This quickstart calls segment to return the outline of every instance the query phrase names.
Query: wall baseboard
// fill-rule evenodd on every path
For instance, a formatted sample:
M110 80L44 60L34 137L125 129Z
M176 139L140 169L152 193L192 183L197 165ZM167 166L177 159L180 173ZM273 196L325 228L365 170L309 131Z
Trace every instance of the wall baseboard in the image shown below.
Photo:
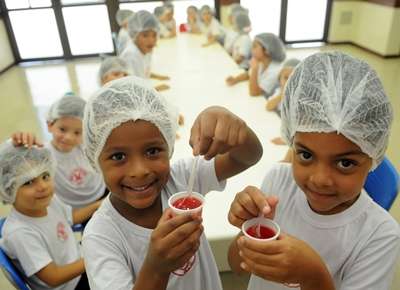
M400 53L398 54L393 54L383 55L375 51L358 44L351 41L327 41L327 44L333 44L331 45L340 44L349 44L357 47L367 51L378 56L385 58L398 58L400 57Z

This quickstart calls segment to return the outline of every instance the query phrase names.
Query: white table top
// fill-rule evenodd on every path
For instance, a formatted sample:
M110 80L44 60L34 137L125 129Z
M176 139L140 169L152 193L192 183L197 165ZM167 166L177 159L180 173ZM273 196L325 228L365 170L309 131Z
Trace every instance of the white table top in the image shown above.
M224 106L243 119L255 132L263 145L264 153L262 158L256 165L239 175L229 179L224 192L212 192L207 195L203 214L205 233L213 249L219 269L223 271L229 269L226 259L226 253L231 239L240 231L228 223L227 216L231 203L236 193L242 190L248 185L260 186L266 171L275 163L283 158L287 150L287 146L279 146L272 144L269 140L280 135L280 120L277 114L265 111L265 99L261 97L249 97L247 81L232 87L225 86L225 78L229 75L240 73L241 71L221 46L217 44L204 48L200 45L206 41L203 36L181 34L175 39L160 40L153 56L152 67L153 72L170 76L172 80L162 82L158 81L154 84L166 83L172 88L162 93L176 104L185 118L185 125L179 129L180 139L176 142L173 160L189 156L192 151L188 143L191 127L197 115L205 108L212 105Z

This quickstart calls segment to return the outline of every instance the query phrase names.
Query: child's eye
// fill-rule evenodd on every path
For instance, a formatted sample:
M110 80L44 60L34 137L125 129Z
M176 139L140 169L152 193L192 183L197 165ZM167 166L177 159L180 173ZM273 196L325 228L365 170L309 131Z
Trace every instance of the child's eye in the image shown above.
M299 157L301 161L308 161L312 160L312 154L310 152L304 151L299 151L297 154Z
M125 159L126 155L123 153L119 152L117 153L116 153L112 155L111 155L110 159L114 160L115 161L121 161Z
M80 136L81 134L81 132L80 131L76 131L75 134L76 136Z
M342 159L337 162L337 167L338 165L339 169L344 170L349 170L353 168L353 167L357 165L358 164L354 161L349 159Z
M159 148L153 147L155 148L150 148L146 151L146 155L150 156L154 156L160 153L162 150Z
M30 180L26 182L22 185L24 186L27 186L32 185L34 181L32 180Z
M66 131L65 128L61 127L59 128L61 132L65 132Z
M50 174L47 172L46 172L42 175L42 179L45 180L49 180L50 178Z

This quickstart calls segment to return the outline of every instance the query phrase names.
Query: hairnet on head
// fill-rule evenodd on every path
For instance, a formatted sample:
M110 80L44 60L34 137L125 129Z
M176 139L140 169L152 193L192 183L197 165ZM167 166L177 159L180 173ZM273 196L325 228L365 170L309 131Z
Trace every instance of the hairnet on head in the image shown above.
M51 123L62 117L73 117L78 118L82 120L83 118L84 108L86 104L85 100L77 96L69 95L65 95L51 106L48 112L47 118L47 122Z
M281 62L286 58L286 54L284 45L282 41L279 37L272 33L262 33L255 36L255 40L257 40L263 47L271 57L273 61Z
M187 12L192 11L195 13L198 13L198 8L195 6L191 5L187 7Z
M125 9L121 9L117 11L116 16L116 20L119 26L122 26L125 21L133 14L133 11Z
M243 12L239 12L233 15L233 22L234 26L240 34L241 33L249 33L251 29L251 23L248 14Z
M170 1L168 1L164 3L163 7L164 7L166 12L172 12L173 14L174 10L174 6L172 2Z
M296 132L336 132L343 135L352 142L359 146L361 150L373 159L373 169L382 161L388 142L390 127L393 117L392 108L376 73L367 63L340 52L316 53L307 58L297 66L286 84L281 113L282 121L281 133L287 143L291 145Z
M114 72L123 72L127 74L130 74L128 66L128 64L122 59L120 57L112 56L113 57L108 57L103 60L100 67L98 76L100 84L102 80L107 74Z
M290 58L292 59L288 59L284 62L283 67L291 67L293 68L297 66L301 61L300 60L295 58Z
M212 14L213 16L213 9L208 5L203 5L200 10L200 15L202 15L206 13Z
M11 140L9 140L0 144L0 196L3 201L10 204L14 203L18 189L24 184L46 172L53 176L55 166L55 162L49 149L36 147L28 148L22 146L16 147L12 144Z
M238 3L235 3L231 5L230 14L230 15L234 16L237 13L246 13L248 16L249 11Z
M128 32L131 38L136 39L136 37L140 32L152 30L158 33L159 29L159 26L157 18L151 13L147 11L143 10L136 12L132 17L129 18L128 23Z
M162 6L157 6L159 7L155 7L154 10L153 14L158 18L162 16L164 13L164 7Z
M159 130L165 139L169 150L169 156L172 156L176 134L178 115L177 109L172 105L143 79L131 76L113 81L95 93L88 102L85 112L83 124L83 139L84 149L89 161L94 169L100 172L98 161L99 156L107 140L113 129L128 121L144 120L154 124Z

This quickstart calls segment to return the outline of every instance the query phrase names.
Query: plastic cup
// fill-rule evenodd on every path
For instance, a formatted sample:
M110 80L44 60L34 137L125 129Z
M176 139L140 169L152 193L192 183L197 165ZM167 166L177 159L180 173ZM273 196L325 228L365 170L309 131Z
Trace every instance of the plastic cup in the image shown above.
M248 220L242 224L242 231L246 237L253 240L262 241L267 241L276 240L280 234L280 228L278 224L272 220L267 218L259 217ZM273 235L267 238L262 238L254 236L248 233L249 229L253 227L257 227L259 225L273 231ZM263 233L263 229L261 227L261 233Z
M201 215L203 206L205 201L205 200L204 196L196 192L191 192L193 193L189 196L187 192L178 192L173 195L169 198L168 203L169 206L176 215L187 214L197 214ZM189 198L193 198L200 202L200 205L194 208L183 208L182 200L188 201L188 197Z

